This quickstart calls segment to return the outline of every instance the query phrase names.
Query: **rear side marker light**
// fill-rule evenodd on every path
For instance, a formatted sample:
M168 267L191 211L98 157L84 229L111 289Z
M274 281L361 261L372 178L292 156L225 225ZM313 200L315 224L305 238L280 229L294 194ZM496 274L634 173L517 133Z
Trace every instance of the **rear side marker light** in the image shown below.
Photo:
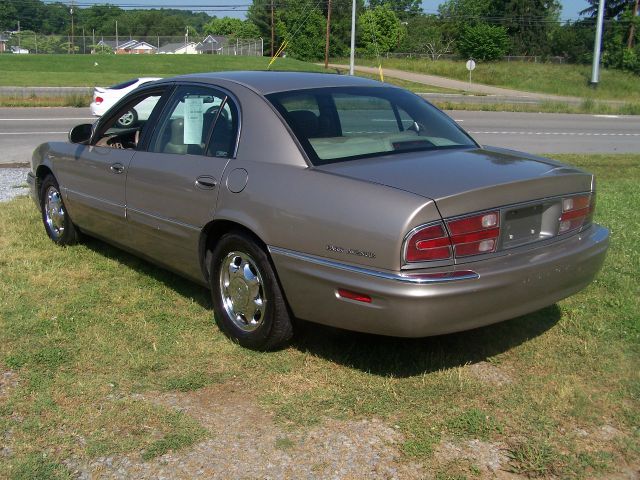
M590 223L592 218L595 205L595 196L589 194L563 198L562 201L562 213L559 222L559 234L570 232Z
M345 298L347 299L365 303L372 303L372 298L368 295L344 289L338 289L337 292L339 297Z

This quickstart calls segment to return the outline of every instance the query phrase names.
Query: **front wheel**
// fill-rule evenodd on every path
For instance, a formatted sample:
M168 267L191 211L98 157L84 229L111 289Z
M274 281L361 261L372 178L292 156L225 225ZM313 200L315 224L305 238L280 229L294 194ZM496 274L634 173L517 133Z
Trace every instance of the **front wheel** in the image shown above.
M250 236L242 232L232 232L223 236L212 253L209 267L213 306L216 323L226 335L244 347L259 350L271 350L282 346L292 337L293 331L292 324L284 297L273 269L266 253Z
M79 235L66 210L62 197L58 183L52 175L49 175L42 180L40 192L40 199L43 224L48 235L52 241L59 245L71 245L78 242Z

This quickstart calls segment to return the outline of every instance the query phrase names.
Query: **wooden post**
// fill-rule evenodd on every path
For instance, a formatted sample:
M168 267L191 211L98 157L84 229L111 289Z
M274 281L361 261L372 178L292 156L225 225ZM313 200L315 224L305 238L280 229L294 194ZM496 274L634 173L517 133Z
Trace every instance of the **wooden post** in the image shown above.
M275 34L274 29L274 0L271 0L271 56L273 59L274 53Z
M629 35L627 45L628 49L632 49L634 45L635 29L635 25L633 22L630 27ZM638 14L640 0L636 0L632 14L632 19L635 20L635 18Z
M331 0L328 0L327 21L326 30L326 34L325 57L325 69L328 69L329 52L330 36L331 9Z

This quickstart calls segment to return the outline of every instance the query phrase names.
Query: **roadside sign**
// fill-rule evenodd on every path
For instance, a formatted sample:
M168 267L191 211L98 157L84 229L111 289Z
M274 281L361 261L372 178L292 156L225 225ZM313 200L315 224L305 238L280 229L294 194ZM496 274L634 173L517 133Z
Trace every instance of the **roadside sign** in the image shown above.
M472 83L471 73L476 67L476 63L473 59L469 59L466 63L466 67L469 72L469 91L471 91L471 81Z

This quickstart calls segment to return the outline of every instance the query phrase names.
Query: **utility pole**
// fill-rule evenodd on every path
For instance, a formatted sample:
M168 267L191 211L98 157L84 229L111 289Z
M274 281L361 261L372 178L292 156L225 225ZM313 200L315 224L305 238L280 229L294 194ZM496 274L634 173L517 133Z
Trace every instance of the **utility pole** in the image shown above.
M20 25L20 21L17 21L18 29L17 28L18 36L18 51L20 51L21 47L21 42Z
M325 69L328 69L329 50L330 36L331 11L331 0L328 0L327 20L326 33L325 57Z
M628 49L632 49L634 45L635 35L635 25L636 24L632 23L630 28L628 40L627 45ZM639 7L640 3L640 0L636 0L635 3L632 13L632 22L636 20L635 19L638 14Z
M600 0L599 3L597 22L596 39L595 37L592 71L592 77L590 82L590 86L597 87L599 80L599 74L601 49L604 15L604 8L605 0Z
M73 15L74 11L74 4L75 3L71 2L70 10L71 20L71 46L70 44L71 49L71 53L75 53L75 47L74 49L75 44L74 31L74 19Z
M118 52L119 45L118 34L118 22L116 19L115 23L116 41L116 47L115 54L119 53Z
M349 75L354 76L355 48L355 43L356 21L356 0L353 0L352 5L352 20L351 31L350 54L350 62Z
M274 44L275 40L274 23L274 0L271 0L270 20L271 34L271 56L273 59L274 53Z

